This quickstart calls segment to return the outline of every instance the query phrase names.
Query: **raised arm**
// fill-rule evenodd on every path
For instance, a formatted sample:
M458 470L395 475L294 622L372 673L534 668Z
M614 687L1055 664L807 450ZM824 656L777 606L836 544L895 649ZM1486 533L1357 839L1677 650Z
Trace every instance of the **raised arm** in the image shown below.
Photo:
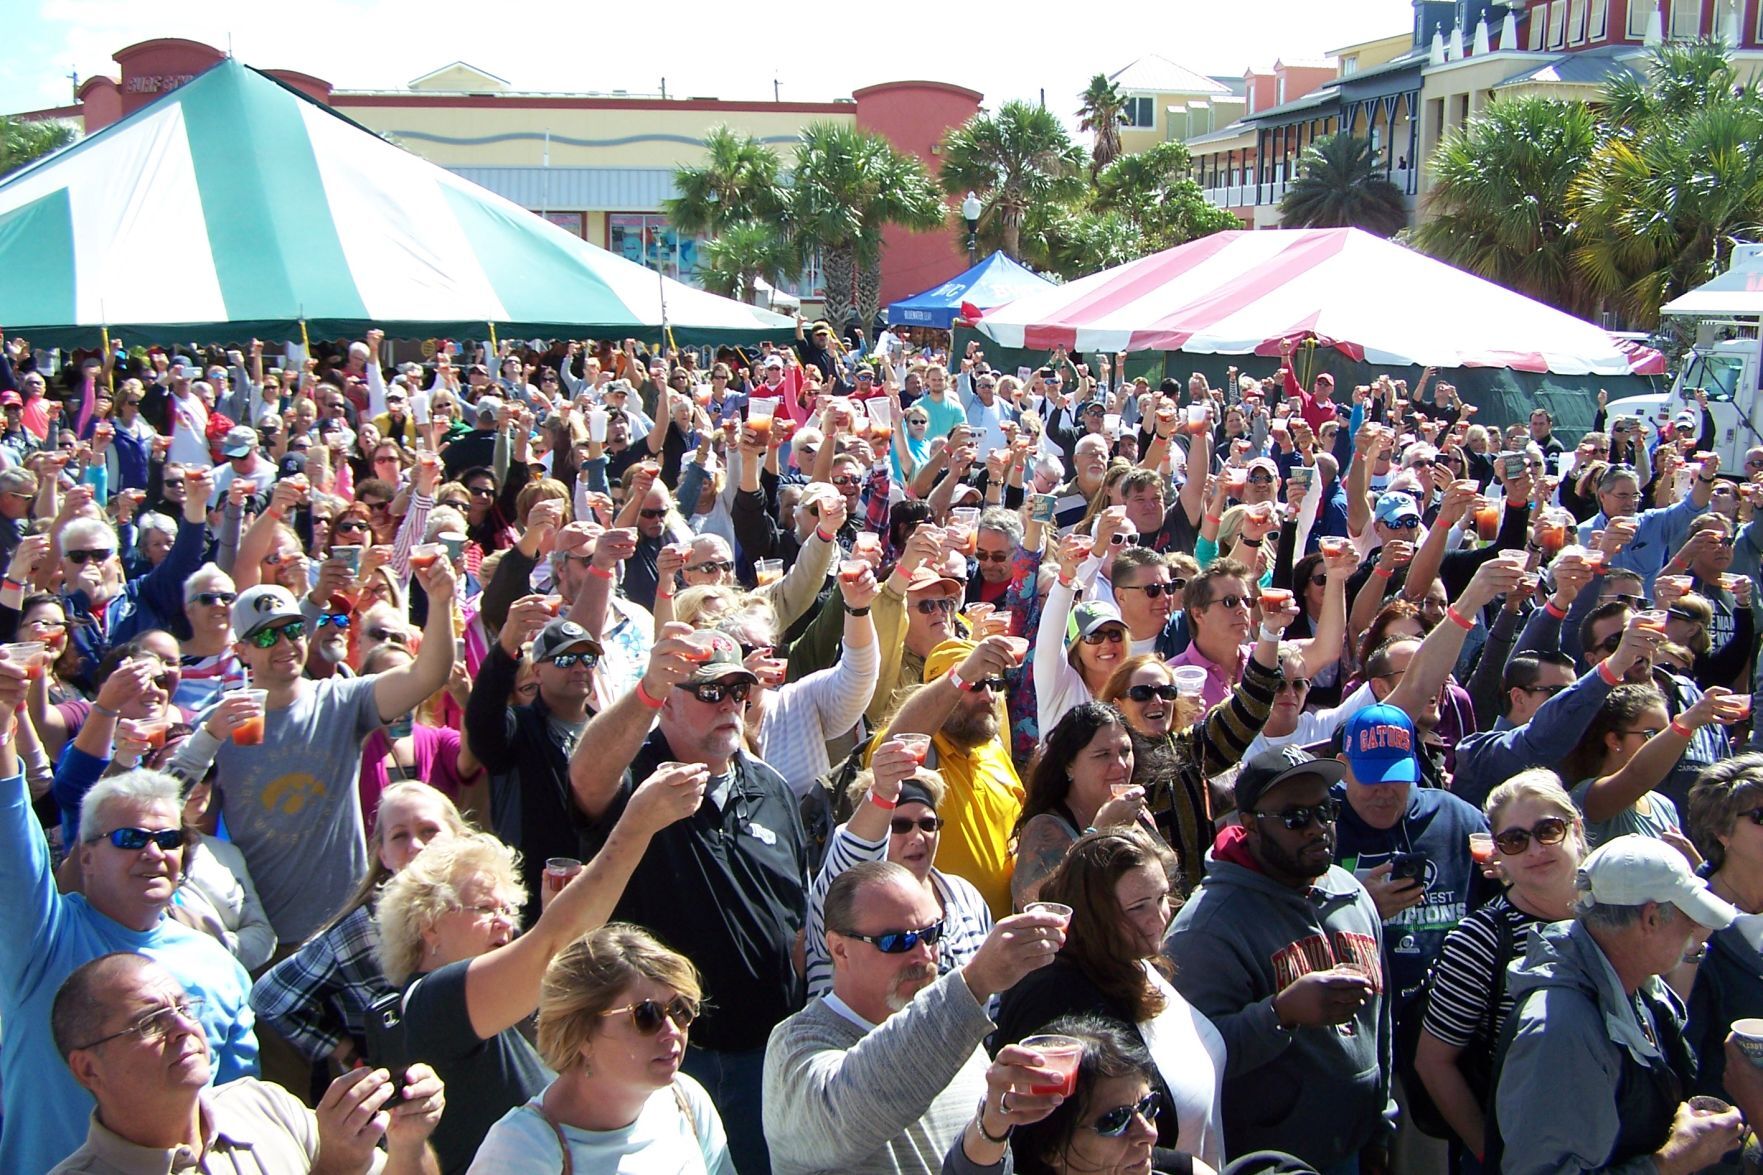
M1427 701L1437 695L1454 667L1464 639L1474 624L1473 617L1495 597L1516 590L1522 578L1523 568L1502 560L1484 564L1461 595L1449 606L1446 620L1436 625L1422 642L1401 682L1384 701L1401 708L1412 717L1420 714Z
M428 598L429 605L421 646L415 659L407 665L381 673L375 677L374 696L381 718L388 723L415 708L446 685L455 658L455 643L452 622L453 599L456 586L451 564L445 559L439 559L418 573L418 579Z
M1714 721L1734 721L1736 707L1744 699L1718 687L1710 687L1701 699L1669 721L1666 727L1653 736L1616 773L1593 780L1583 798L1582 807L1588 821L1599 822L1609 820L1629 808L1648 792L1668 779L1698 730Z
M671 689L688 679L697 666L686 657L693 648L680 639L691 634L690 626L674 623L654 644L646 671L635 689L628 691L589 721L569 761L569 779L576 802L589 820L598 820L613 802L628 764L634 759Z

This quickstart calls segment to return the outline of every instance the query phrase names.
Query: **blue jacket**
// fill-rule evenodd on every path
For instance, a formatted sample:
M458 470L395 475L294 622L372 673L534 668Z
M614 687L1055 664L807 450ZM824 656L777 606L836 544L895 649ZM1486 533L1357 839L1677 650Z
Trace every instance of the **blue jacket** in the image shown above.
M63 597L70 620L77 617L81 622L73 627L73 639L89 673L108 649L148 629L167 626L184 611L183 585L201 565L206 542L206 524L179 518L177 536L169 553L159 566L145 576L128 582L123 591L102 607L100 615L95 615L90 600L82 590Z
M1647 594L1651 597L1654 577L1688 536L1690 522L1707 509L1694 504L1693 495L1688 494L1669 507L1649 509L1636 516L1637 531L1633 540L1608 562L1609 566L1632 570L1642 576ZM1577 540L1583 545L1590 545L1592 532L1607 529L1610 519L1601 509L1594 517L1580 525Z
M1556 767L1578 743L1612 689L1594 667L1565 690L1546 700L1527 723L1515 726L1502 717L1493 730L1471 733L1457 743L1452 792L1479 810L1494 787L1520 771L1533 767Z

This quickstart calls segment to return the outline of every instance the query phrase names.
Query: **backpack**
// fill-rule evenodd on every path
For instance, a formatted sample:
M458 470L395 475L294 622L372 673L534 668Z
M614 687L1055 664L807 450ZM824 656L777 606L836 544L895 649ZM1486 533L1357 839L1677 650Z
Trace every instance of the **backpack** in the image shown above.
M1437 966L1436 960L1404 1015L1397 1022L1393 1039L1395 1064L1405 1089L1408 1115L1417 1129L1431 1137L1448 1140L1456 1139L1456 1133L1437 1106L1414 1065L1425 1016L1435 982ZM1494 984L1489 997L1483 1025L1470 1046L1461 1050L1456 1062L1478 1103L1485 1109L1493 1093L1495 1026L1498 1007L1506 989L1507 970L1516 953L1515 937L1509 920L1503 914L1495 920L1497 939L1494 960Z
M809 878L817 876L824 861L833 831L852 816L853 806L845 799L849 786L863 768L866 754L878 735L873 734L860 740L848 755L826 773L816 778L799 800L799 809L805 836Z

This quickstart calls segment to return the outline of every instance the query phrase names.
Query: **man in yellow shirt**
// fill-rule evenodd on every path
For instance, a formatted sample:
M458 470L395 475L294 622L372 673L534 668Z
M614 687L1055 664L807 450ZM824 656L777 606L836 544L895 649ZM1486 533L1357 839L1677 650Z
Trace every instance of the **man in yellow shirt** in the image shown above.
M885 735L871 742L871 750L896 732L931 734L933 748L925 764L940 772L947 788L944 801L937 811L943 822L938 853L938 868L968 880L981 892L996 919L1011 914L1010 882L1014 864L1010 844L1025 794L1003 737L1004 673L1016 665L1007 637L993 636L976 643L962 639L946 640L932 649L924 660L925 684L904 702Z

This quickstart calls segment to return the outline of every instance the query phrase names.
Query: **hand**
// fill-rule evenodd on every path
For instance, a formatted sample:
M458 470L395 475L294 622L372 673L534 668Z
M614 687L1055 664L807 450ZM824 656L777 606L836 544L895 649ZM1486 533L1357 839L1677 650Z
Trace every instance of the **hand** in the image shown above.
M1263 608L1261 615L1261 623L1264 627L1283 633L1293 624L1302 612L1297 597L1294 593L1277 610L1269 611Z
M395 1091L387 1070L362 1068L345 1073L332 1082L316 1108L319 1154L318 1167L337 1170L367 1170L379 1140L387 1131L390 1116L381 1111Z
M1675 1111L1668 1140L1652 1157L1662 1175L1687 1175L1710 1167L1735 1146L1744 1135L1745 1127L1743 1116L1736 1108L1717 1113L1699 1113L1683 1102Z
M283 518L297 508L305 498L305 494L301 489L299 483L283 480L277 482L272 492L269 512Z
M156 658L149 657L124 661L105 680L98 693L98 704L114 712L119 712L126 706L141 698L152 685L152 679L160 673L160 664Z
M1129 788L1119 796L1110 799L1099 808L1094 819L1094 826L1099 829L1134 824L1145 810L1145 788L1136 785Z
M1055 913L1037 911L1009 916L998 921L975 954L962 969L962 976L976 1000L983 1003L992 995L1012 988L1023 976L1048 964L1055 958L1065 939L1063 919Z
M1569 607L1579 594L1593 579L1593 573L1581 555L1575 552L1559 556L1552 566L1551 572L1554 584L1553 599L1557 606L1563 608Z
M1599 548L1605 552L1607 556L1613 556L1617 554L1633 540L1638 530L1638 524L1631 518L1618 518L1610 521L1597 540Z
M602 570L610 570L620 563L634 555L638 541L637 532L632 528L615 528L606 530L598 536L593 554L593 566Z
M690 636L695 630L689 625L677 622L671 622L663 626L651 651L649 662L641 682L644 690L651 698L666 699L672 688L688 680L696 670L698 664L686 655L697 650L680 638Z
M872 789L880 797L887 800L897 800L904 780L912 777L919 768L919 762L907 743L896 739L889 739L878 746L872 760L871 766L873 777Z
M528 595L517 600L510 605L504 622L498 634L498 642L503 651L512 659L518 659L524 644L533 639L536 635L553 617L550 611L548 597L541 595Z
M317 581L309 593L309 599L320 606L326 606L333 596L340 594L350 583L352 578L348 565L342 558L333 557L325 560L320 564Z
M426 568L413 569L413 574L428 596L431 607L447 605L453 598L456 588L456 579L452 563L445 558L437 560Z
M364 578L379 568L388 565L392 562L394 550L390 544L375 544L367 547L363 552L361 573Z
M549 554L553 548L557 532L564 520L564 502L560 499L547 499L536 502L528 513L526 533L533 541L537 554Z
M942 556L945 534L942 529L926 523L917 527L908 539L896 565L896 570L907 577L925 563Z
M1036 1086L1045 1087L1060 1084L1059 1074L1045 1067L1043 1055L1019 1044L1002 1047L986 1074L987 1091L981 1124L984 1132L995 1138L1014 1126L1030 1124L1045 1118L1065 1099L1059 1094L1034 1095L1028 1091Z
M1495 598L1518 590L1525 572L1524 565L1501 558L1493 558L1482 564L1454 603L1457 611L1467 618L1473 619L1474 614Z
M1399 912L1419 904L1425 896L1425 887L1415 878L1391 879L1393 862L1387 861L1372 870L1361 880L1372 898L1382 920L1388 922Z
M7 576L15 581L29 584L37 572L49 562L51 537L47 534L32 534L24 537L16 548L9 565Z
M677 575L682 571L687 561L689 545L668 543L662 546L657 555L656 563L658 582L671 591Z
M1412 560L1415 549L1413 544L1406 540L1389 540L1380 548L1377 567L1390 571L1405 566Z
M839 493L828 493L818 497L819 529L825 532L836 536L845 523L847 516L847 507L845 497Z
M1713 723L1730 724L1744 716L1738 712L1745 702L1745 697L1722 687L1709 686L1701 698L1678 716L1678 721L1695 729Z
M444 688L448 694L463 711L465 707L474 681L465 658L457 658L450 671L448 680Z
M998 677L1015 668L1017 664L1011 645L1011 638L1002 635L988 637L978 642L958 668L957 672L962 681L969 683L992 677Z
M218 741L226 741L236 727L259 712L256 702L248 695L241 691L221 695L221 699L210 711L203 728Z
M709 766L699 763L668 763L660 766L636 787L621 818L635 820L638 830L653 834L695 813L703 800L709 777Z
M1129 526L1126 519L1126 508L1122 506L1110 506L1103 511L1097 521L1094 539L1094 550L1105 550L1110 546L1115 535L1127 530Z
M1479 497L1479 492L1474 486L1452 484L1446 490L1442 500L1435 525L1452 526L1462 519Z
M1311 972L1299 977L1279 992L1274 1001L1274 1009L1281 1025L1311 1027L1339 1025L1353 1019L1372 993L1372 984L1363 974L1343 968Z
M391 1110L386 1132L389 1151L422 1147L437 1127L445 1107L444 1087L440 1078L428 1064L418 1063L408 1067L404 1074L403 1101ZM397 1076L388 1074L396 1082Z
M869 607L880 593L880 586L875 577L873 568L867 568L856 580L848 581L843 577L838 577L838 586L845 605L853 609Z
M1075 577L1081 564L1091 555L1095 548L1089 537L1078 533L1074 530L1061 540L1059 550L1060 574L1065 578Z
M1641 626L1639 612L1631 615L1616 650L1607 658L1611 671L1619 678L1624 677L1637 661L1644 660L1651 662L1659 646L1667 640L1663 633Z

